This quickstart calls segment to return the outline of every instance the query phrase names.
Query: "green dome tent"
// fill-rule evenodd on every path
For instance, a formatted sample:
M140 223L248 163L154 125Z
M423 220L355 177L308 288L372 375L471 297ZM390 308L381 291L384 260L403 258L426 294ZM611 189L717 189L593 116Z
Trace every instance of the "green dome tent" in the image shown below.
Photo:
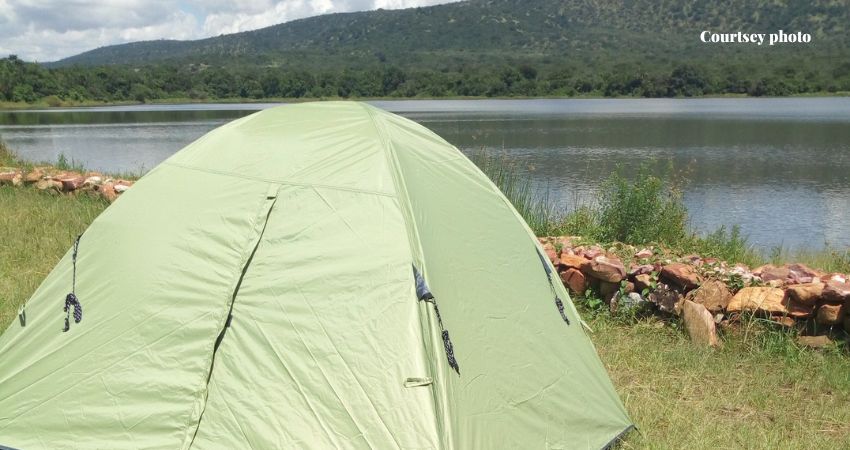
M250 115L214 130L160 164L98 217L28 301L21 315L0 337L0 445L16 448L405 448L602 448L632 426L566 292L526 224L497 188L458 150L427 129L411 121L358 102L327 102L282 106Z

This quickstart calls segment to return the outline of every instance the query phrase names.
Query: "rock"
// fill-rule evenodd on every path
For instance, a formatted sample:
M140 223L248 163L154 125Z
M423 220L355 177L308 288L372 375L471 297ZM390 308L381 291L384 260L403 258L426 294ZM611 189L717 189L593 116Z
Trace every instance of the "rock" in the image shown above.
M594 246L589 249L585 249L582 253L583 253L582 256L589 260L592 260L599 256L601 256L603 253L602 249L598 247Z
M620 260L613 257L609 258L605 256L596 256L582 269L586 274L599 280L611 283L618 283L625 278L626 274L625 268Z
M836 304L850 302L850 283L844 282L839 282L834 280L830 280L826 284L823 290L822 299L825 302Z
M670 314L674 314L678 315L680 312L680 304L683 299L680 293L676 291L669 286L663 283L657 283L655 288L648 296L649 301L655 304L660 311Z
M695 303L703 305L709 312L716 313L724 311L729 303L732 295L725 283L716 280L712 280L704 283L698 288L688 293L686 299Z
M819 324L828 326L842 323L844 316L844 305L823 304L817 309L816 320Z
M43 170L39 169L33 169L26 174L24 178L25 184L31 184L39 182L45 175Z
M700 284L701 280L694 267L686 264L678 263L674 263L663 267L661 271L661 279L677 286L685 290L689 290L695 288Z
M745 287L732 297L727 307L728 312L756 311L783 314L789 313L784 303L785 294L782 289L769 287Z
M634 283L636 291L642 292L646 289L652 289L651 285L652 283L652 279L651 275L647 274L640 274L634 277L635 280Z
M786 293L786 297L784 301L784 305L788 311L788 315L794 318L798 319L811 317L814 313L815 309L815 304L804 304L797 301L790 297Z
M703 265L703 261L701 257L701 256L693 254L689 255L687 255L683 257L682 258L683 261L692 266L694 266L698 267Z
M630 309L641 306L643 304L647 303L647 300L642 297L639 293L635 292L631 292L621 299L620 304L622 308Z
M101 196L111 203L115 201L118 196L114 189L112 182L107 182L97 187L97 189Z
M814 348L823 348L828 346L832 344L832 341L826 336L799 336L797 340L799 344L805 347Z
M566 286L573 292L580 295L584 294L587 288L587 285L585 276L580 270L573 268L569 268L560 274L561 279L565 286Z
M739 263L727 272L730 275L735 275L740 276L742 281L747 284L757 277L751 272L747 266Z
M543 244L543 250L546 255L550 261L553 265L553 266L557 267L559 263L559 260L557 252L552 244L547 242L548 243ZM111 182L107 182L103 184L109 184L114 192L115 192L114 188L115 184Z
M846 277L842 274L833 273L831 274L826 274L821 277L821 280L825 283L832 281L839 283L844 283L848 281Z
M685 300L682 306L682 314L685 325L692 342L702 346L718 346L718 340L716 330L716 325L710 312L703 305L687 300Z
M57 180L49 178L40 180L36 185L36 188L40 190L47 191L58 192L62 192L62 188L63 186L61 182Z
M572 238L568 236L561 236L556 239L556 242L560 244L563 252L564 251L568 249L571 249L572 245Z
M714 315L714 320L715 324L720 324L724 321L724 317L725 317L723 313L719 313Z
M784 284L784 281L776 279L773 279L765 282L765 285L771 287L777 288L781 288Z
M643 259L652 257L653 256L653 252L651 250L644 248L635 253L635 258L639 259Z
M655 270L655 266L648 264L642 265L631 265L628 275L633 277L639 275L645 274L649 274Z
M115 192L119 194L123 193L131 187L133 183L126 181L120 180L116 182L115 181L114 188Z
M823 274L803 264L796 263L794 264L789 264L785 266L789 271L788 282L797 284L806 283L811 283L816 280L818 280Z
M824 289L824 284L817 282L819 283L796 284L788 285L785 287L787 295L793 300L801 304L808 305L814 305L820 298Z
M59 180L62 184L62 190L65 192L70 192L74 191L82 186L85 181L84 177L70 177L68 178L63 178Z
M83 184L86 186L96 186L102 184L102 178L99 176L91 176L87 178L86 178Z
M777 267L771 264L766 265L762 266L753 271L753 274L758 275L762 280L766 282L775 280L780 282L784 282L792 272L786 267Z
M588 260L580 256L570 254L566 254L562 253L559 260L561 266L574 269L581 270L586 266L590 264Z
M631 313L635 313L644 308L644 306L648 304L647 300L637 293L633 292L624 295L616 294L609 307L609 308L613 314Z
M5 185L15 185L15 181L20 175L20 173L16 171L8 171L6 172L0 172L0 186Z
M620 287L618 283L614 283L602 281L599 286L599 292L602 299L609 303L619 292L619 287Z

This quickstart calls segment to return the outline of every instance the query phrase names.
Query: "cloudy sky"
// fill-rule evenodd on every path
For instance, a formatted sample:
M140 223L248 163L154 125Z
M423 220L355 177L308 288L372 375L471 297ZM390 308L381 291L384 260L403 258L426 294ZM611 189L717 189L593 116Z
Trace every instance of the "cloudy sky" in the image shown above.
M0 0L0 58L13 53L24 59L44 62L59 59L101 46L142 40L161 39L194 39L260 28L278 23L319 14L377 9L392 9L448 3L455 0L183 0L176 1L158 0Z

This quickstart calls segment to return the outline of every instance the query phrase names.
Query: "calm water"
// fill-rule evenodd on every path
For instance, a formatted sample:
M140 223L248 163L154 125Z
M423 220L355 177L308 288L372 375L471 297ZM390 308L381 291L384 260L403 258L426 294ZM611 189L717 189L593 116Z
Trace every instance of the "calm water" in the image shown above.
M765 248L781 245L789 247L850 247L850 98L814 98L808 99L570 100L381 101L374 104L422 123L468 153L480 150L508 153L533 175L537 186L565 205L592 200L600 184L616 166L635 167L646 161L658 167L670 166L686 180L683 188L692 223L699 230L712 230L721 225L740 224L752 243ZM214 127L273 104L240 104L236 105L162 105L34 111L0 112L0 137L23 156L33 160L56 160L60 152L89 167L107 171L136 171L148 169Z

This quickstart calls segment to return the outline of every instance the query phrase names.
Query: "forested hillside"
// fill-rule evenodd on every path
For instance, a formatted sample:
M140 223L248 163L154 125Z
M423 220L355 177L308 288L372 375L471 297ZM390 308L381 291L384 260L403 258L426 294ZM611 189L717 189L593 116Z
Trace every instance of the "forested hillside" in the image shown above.
M142 101L165 98L221 99L228 98L311 97L438 96L690 96L723 94L782 95L850 91L850 2L839 0L524 0L474 0L431 7L326 15L299 20L257 30L194 41L149 41L101 48L46 65L37 65L10 58L0 62L0 102L27 102ZM749 44L707 44L699 41L700 31L771 33L779 31L809 33L813 38L810 44L755 45Z

